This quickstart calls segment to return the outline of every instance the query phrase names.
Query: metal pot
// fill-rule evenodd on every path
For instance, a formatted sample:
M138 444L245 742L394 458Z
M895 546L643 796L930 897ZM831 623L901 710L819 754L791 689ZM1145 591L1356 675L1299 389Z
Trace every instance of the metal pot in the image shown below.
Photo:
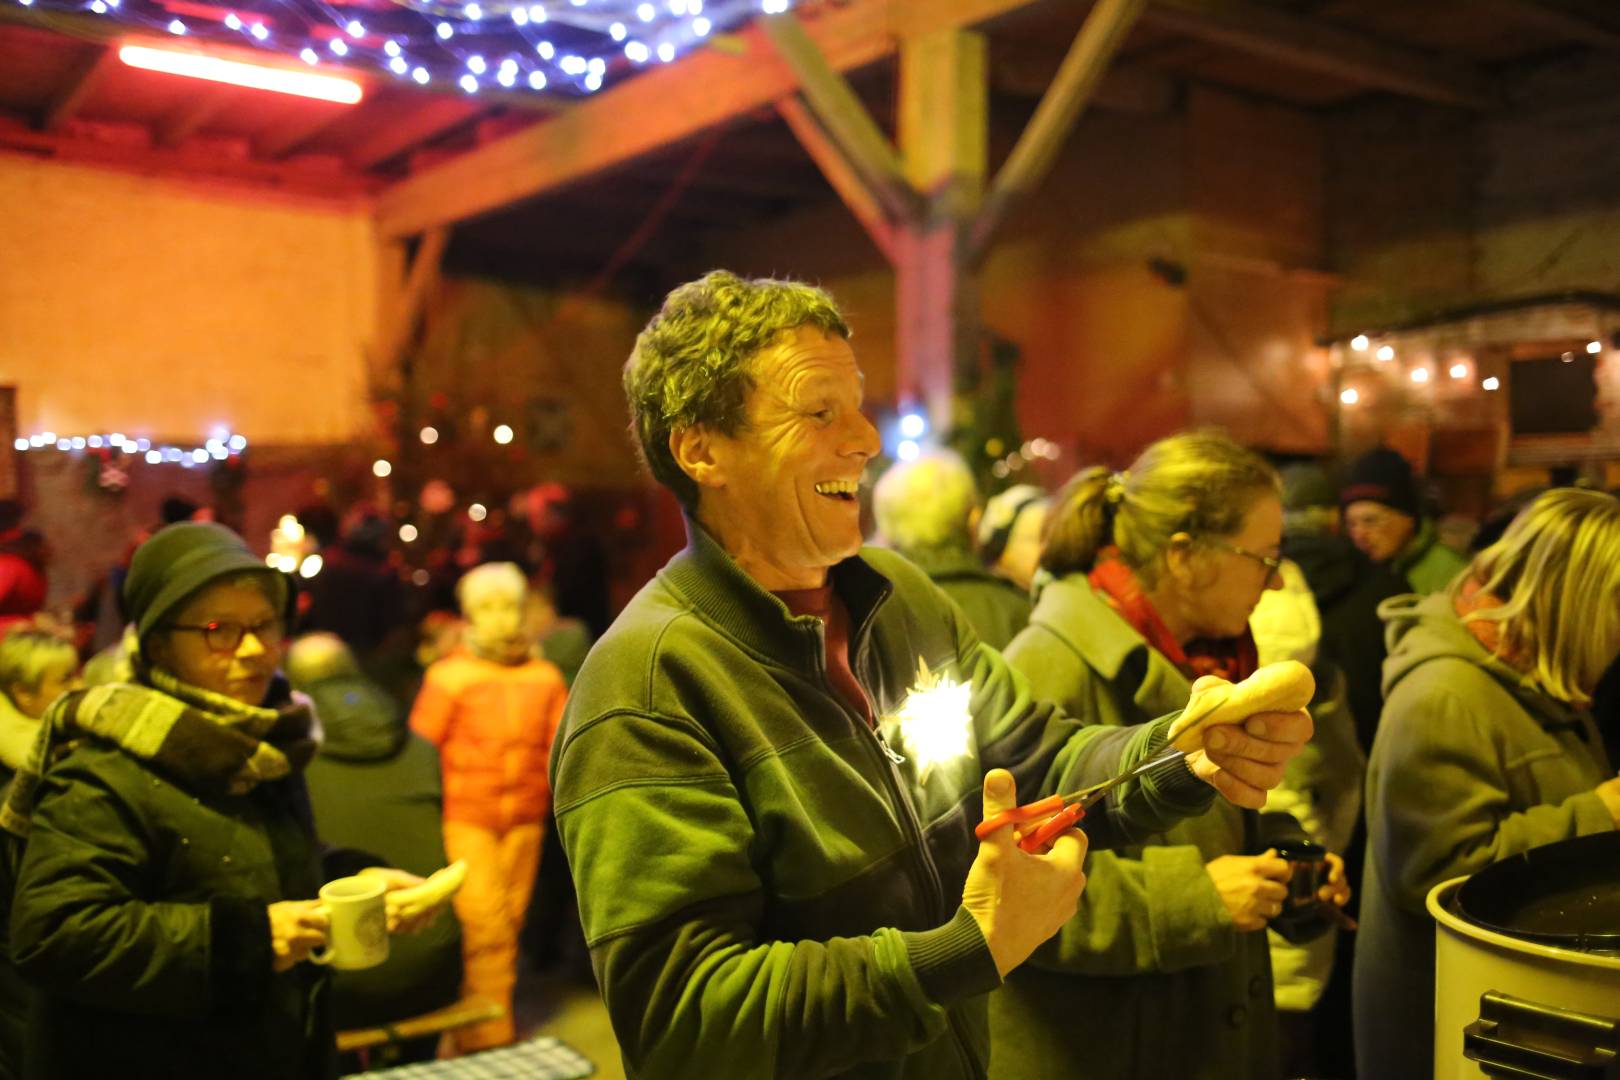
M1483 1076L1620 1080L1620 831L1556 843L1512 857L1473 876L1445 882L1430 892L1426 905L1437 922L1435 1080L1459 1080Z

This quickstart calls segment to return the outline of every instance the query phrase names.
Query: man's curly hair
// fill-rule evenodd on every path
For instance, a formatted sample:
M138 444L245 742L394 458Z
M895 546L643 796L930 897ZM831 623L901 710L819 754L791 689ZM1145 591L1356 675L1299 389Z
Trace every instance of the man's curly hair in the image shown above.
M700 489L676 462L668 446L671 432L700 424L729 437L744 429L746 400L754 384L750 369L753 357L783 334L807 325L847 339L851 333L833 298L825 291L803 283L765 278L747 279L719 269L673 290L639 336L623 373L623 383L641 456L655 478L674 493L686 510L695 511Z

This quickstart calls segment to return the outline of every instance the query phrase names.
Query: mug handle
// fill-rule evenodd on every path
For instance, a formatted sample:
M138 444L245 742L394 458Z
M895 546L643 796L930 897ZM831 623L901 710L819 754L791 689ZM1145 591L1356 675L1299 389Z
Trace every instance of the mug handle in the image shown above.
M336 953L335 945L329 943L319 949L312 951L306 959L310 962L321 965L329 965L333 960ZM321 907L322 912L330 918L330 906L323 903Z

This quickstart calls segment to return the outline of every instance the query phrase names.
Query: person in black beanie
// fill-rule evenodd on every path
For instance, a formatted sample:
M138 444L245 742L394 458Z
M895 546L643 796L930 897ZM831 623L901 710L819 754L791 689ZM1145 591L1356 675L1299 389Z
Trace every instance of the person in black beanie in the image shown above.
M316 752L317 728L308 700L293 696L278 671L289 585L285 576L266 567L234 532L213 523L184 522L163 528L135 552L123 593L139 642L133 661L136 680L68 693L47 711L36 746L6 792L0 827L24 843L10 919L12 959L39 992L25 1050L25 1075L48 1079L114 1075L223 1077L240 1080L334 1077L337 1070L326 971L303 962L326 941L327 916L315 893L323 881L357 871L380 876L389 891L420 882L413 874L370 866L360 853L321 850L301 772ZM417 930L432 916L395 928Z
M1405 579L1414 593L1425 594L1441 591L1466 565L1465 557L1439 542L1433 522L1424 515L1416 479L1405 457L1386 447L1378 447L1354 461L1339 492L1345 527L1352 542L1375 564L1386 564Z

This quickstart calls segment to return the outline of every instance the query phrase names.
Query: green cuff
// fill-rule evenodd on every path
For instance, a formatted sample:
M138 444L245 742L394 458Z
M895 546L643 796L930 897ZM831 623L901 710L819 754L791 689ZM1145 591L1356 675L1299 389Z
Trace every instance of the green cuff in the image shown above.
M1144 774L1141 781L1143 788L1156 801L1190 816L1199 813L1213 805L1215 798L1215 789L1196 776L1184 756L1160 766ZM1150 759L1164 752L1168 744L1169 723L1162 722L1151 726L1145 759Z
M959 907L951 921L940 927L926 931L901 933L909 962L924 993L934 1002L948 1006L966 998L987 993L1000 987L1003 981L977 922L965 907Z

